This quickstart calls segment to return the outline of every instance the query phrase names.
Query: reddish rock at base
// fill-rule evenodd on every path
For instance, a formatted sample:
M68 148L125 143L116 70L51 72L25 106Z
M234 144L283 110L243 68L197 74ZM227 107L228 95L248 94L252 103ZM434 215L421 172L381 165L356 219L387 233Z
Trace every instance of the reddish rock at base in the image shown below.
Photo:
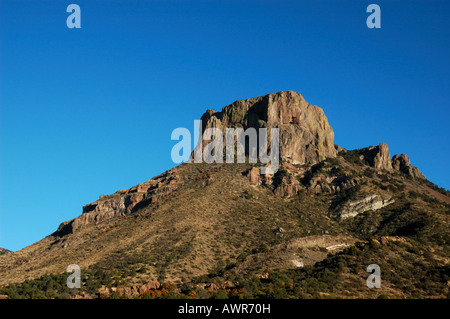
M253 167L250 171L248 175L248 177L250 185L259 185L260 183L260 168L258 167Z
M274 193L279 196L283 196L288 197L296 195L303 189L296 177L292 175L287 175L289 176L283 176L280 185L275 189Z

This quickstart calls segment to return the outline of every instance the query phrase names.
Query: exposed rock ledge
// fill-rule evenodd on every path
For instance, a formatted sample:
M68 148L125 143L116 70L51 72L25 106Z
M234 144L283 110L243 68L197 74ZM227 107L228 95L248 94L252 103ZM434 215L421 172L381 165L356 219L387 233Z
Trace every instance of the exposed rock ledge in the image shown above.
M62 223L56 232L51 235L58 236L63 236L76 230L85 225L99 223L117 216L126 216L144 207L155 204L167 199L174 191L176 191L183 182L177 175L178 169L174 168L164 173L157 176L146 182L137 185L129 189L120 190L111 195L101 195L99 200L84 206L82 215L71 220Z
M344 219L352 217L370 210L377 210L382 208L393 203L395 201L391 198L384 198L379 195L373 194L362 199L354 201L348 202L345 205L341 210L339 215L341 219Z

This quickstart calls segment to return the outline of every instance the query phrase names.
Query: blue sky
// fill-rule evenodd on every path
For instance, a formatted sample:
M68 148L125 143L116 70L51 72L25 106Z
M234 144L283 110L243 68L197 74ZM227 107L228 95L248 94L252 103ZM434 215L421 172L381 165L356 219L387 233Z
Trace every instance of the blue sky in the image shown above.
M299 91L308 102L323 108L335 133L335 143L349 150L387 142L392 154L405 153L432 182L450 189L448 126L449 120L450 52L449 1L367 1L361 0L345 1L95 1L40 1L0 0L0 246L16 251L54 232L60 223L80 215L82 206L98 199L99 195L136 185L174 166L169 155L175 142L170 140L172 129L179 127L193 128L193 120L199 118L207 108L219 109L238 99L249 98L283 90ZM366 6L376 2L381 8L381 29L369 29L366 25ZM81 29L68 29L66 8L71 2L81 6Z

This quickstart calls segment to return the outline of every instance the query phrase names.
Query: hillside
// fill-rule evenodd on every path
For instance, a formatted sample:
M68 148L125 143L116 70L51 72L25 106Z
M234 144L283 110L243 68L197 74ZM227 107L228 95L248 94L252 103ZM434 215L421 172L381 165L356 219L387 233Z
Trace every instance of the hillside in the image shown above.
M350 151L333 144L334 134L322 110L306 102L298 93L287 91L233 103L219 112L208 110L202 118L203 127L279 127L281 131L281 167L274 176L260 175L261 163L221 164L185 163L134 187L108 195L101 195L98 201L85 205L81 216L63 223L55 232L36 243L16 252L0 255L0 293L11 298L96 298L100 297L163 298L337 298L444 298L449 296L450 273L448 244L450 240L449 224L450 202L449 192L428 181L404 154L391 156L386 144ZM81 267L84 286L80 289L68 289L65 285L67 265L75 263ZM370 289L366 287L367 267L370 263L380 265L382 273L382 288Z
M6 254L10 252L9 250L2 248L0 248L0 255Z

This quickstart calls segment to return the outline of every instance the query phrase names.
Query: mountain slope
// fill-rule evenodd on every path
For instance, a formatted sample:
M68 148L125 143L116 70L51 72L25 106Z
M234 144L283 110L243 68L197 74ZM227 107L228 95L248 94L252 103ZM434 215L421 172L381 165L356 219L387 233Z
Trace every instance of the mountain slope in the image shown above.
M193 290L200 298L237 296L278 298L297 297L444 297L448 295L449 265L449 223L450 199L448 192L429 182L404 154L391 157L386 144L350 151L334 145L334 151L324 151L323 145L334 142L325 116L316 118L328 133L327 140L317 136L317 126L302 126L299 119L322 113L306 103L298 93L288 91L233 103L218 114L208 111L204 117L204 128L217 126L275 125L277 120L283 136L291 136L291 142L283 144L281 168L274 176L259 175L261 164L195 164L185 163L134 187L101 197L95 202L84 206L82 215L61 225L57 231L38 242L17 252L0 256L0 285L4 294L14 297L70 297L64 285L64 271L69 264L79 264L84 276L82 289L69 291L73 295L91 298L100 296L155 297L191 296ZM382 289L368 289L365 284L367 266L374 263L382 266L383 282ZM297 109L298 118L284 120L285 114ZM282 114L271 123L269 114ZM309 136L306 145L300 136Z
M0 255L6 254L10 252L9 250L2 248L0 248Z

